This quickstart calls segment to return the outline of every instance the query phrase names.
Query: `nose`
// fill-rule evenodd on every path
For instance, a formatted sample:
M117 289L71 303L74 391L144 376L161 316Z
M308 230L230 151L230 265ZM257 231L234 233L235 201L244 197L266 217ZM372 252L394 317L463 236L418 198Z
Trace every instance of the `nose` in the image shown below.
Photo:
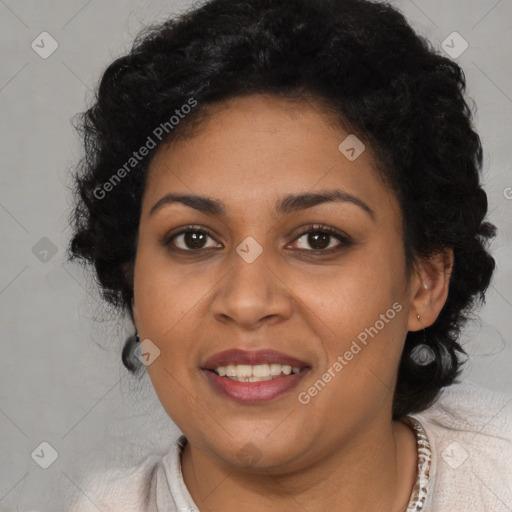
M280 275L278 266L264 250L257 259L249 263L241 257L234 250L228 263L231 269L222 281L223 285L215 296L212 303L212 311L216 320L223 323L232 323L248 330L254 330L266 323L271 324L280 322L290 317L293 309L293 301L291 292Z

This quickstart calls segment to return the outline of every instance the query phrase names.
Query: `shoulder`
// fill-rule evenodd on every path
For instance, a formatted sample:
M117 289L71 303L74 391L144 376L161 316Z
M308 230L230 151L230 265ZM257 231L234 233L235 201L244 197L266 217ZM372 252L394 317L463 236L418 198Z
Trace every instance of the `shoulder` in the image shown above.
M487 511L511 510L512 504L512 396L492 391L468 382L463 382L444 389L436 403L428 409L414 416L424 427L432 450L431 475L429 481L429 510L460 510Z
M464 382L455 384L443 390L437 402L428 409L417 415L428 427L432 434L440 439L452 437L463 440L467 446L480 450L499 444L509 448L512 441L512 395L488 390L470 382Z
M156 509L156 494L157 476L161 469L161 457L154 455L147 458L134 467L126 469L112 469L100 471L88 476L76 494L77 497L69 512L96 512L100 510L104 512L151 512Z
M136 466L129 469L116 469L93 473L80 488L74 503L69 512L130 512L154 512L161 511L172 512L197 510L183 480L181 470L181 452L187 441L185 435L180 434L165 454L149 456Z

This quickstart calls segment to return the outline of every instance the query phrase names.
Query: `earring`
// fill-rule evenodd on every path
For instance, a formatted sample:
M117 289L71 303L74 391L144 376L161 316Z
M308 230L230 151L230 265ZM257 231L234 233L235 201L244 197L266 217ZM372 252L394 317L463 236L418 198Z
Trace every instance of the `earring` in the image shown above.
M136 343L140 343L140 338L137 332L135 333Z
M427 344L426 333L425 327L423 327L423 342L414 347L410 354L410 358L414 361L413 362L421 366L426 366L432 363L436 358L435 354L431 347ZM422 321L420 316L417 312L417 317L418 321Z
M426 331L424 326L423 328L423 340L426 345ZM421 318L419 314L417 312L417 316L416 314L418 321L420 321L421 323Z

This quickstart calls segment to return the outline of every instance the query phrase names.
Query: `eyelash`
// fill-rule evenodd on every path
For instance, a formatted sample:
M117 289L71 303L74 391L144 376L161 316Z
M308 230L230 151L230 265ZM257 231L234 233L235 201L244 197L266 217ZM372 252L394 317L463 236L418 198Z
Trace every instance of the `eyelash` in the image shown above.
M353 244L352 239L347 235L334 229L322 224L316 224L305 227L295 238L294 242L306 234L313 233L320 233L329 235L340 242L336 247L328 249L299 249L303 254L312 255L325 255L332 254L343 249L350 248ZM202 251L209 250L215 248L197 249L183 249L172 246L173 240L179 236L190 232L203 233L215 240L214 236L206 229L198 226L190 225L180 231L169 236L164 236L159 242L173 252L184 254L198 253Z

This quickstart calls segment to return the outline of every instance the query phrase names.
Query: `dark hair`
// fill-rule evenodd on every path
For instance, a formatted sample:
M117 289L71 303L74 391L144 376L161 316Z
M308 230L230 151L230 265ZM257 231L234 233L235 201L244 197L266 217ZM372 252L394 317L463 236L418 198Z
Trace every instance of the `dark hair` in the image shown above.
M451 385L460 374L465 353L458 340L463 324L467 321L478 297L483 302L496 263L485 248L497 229L485 220L488 199L480 184L479 174L482 164L482 142L472 126L472 113L464 98L466 85L463 71L454 61L437 53L425 39L415 33L401 13L388 4L359 0L213 0L140 34L129 54L114 61L103 74L94 104L79 119L86 154L74 174L76 202L72 217L74 232L68 255L94 265L104 300L132 317L133 271L141 203L153 149L147 158L134 159L133 152L155 138L157 149L162 142L185 135L206 112L206 107L216 101L258 92L299 100L314 98L337 116L339 123L371 147L382 173L399 200L403 214L404 246L408 271L418 259L451 247L454 252L454 263L447 301L434 324L422 331L408 333L400 364L393 406L394 419L423 410L434 402L443 386ZM411 351L424 342L436 356L435 361L423 366L412 361ZM136 371L132 337L124 344L123 361L130 370ZM169 119L194 101L198 105L175 125ZM99 192L108 181L111 185L104 199ZM112 181L117 170L123 168L122 179ZM155 134L156 127L161 127L161 142Z

